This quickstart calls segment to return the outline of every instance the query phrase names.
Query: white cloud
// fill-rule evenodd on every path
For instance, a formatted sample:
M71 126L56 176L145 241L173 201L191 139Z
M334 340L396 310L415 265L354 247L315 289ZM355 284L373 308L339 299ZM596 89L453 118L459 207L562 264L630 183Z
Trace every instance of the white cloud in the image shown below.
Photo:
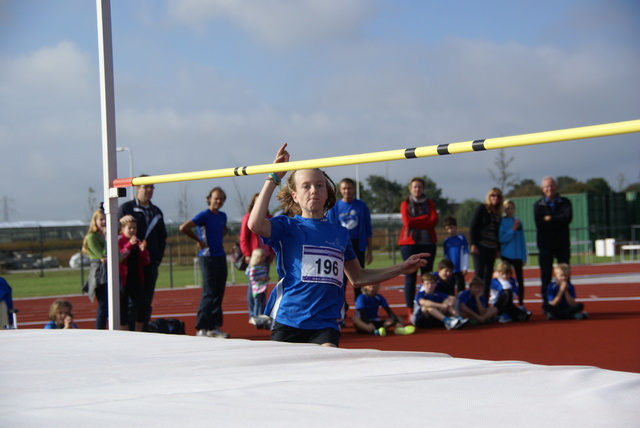
M197 0L173 0L168 3L169 13L178 21L202 33L210 21L225 18L240 26L258 41L273 47L299 46L325 39L334 39L357 34L363 22L376 11L378 2L370 0L343 0L336 2L320 0L262 0L257 2L248 0L216 0L205 2Z

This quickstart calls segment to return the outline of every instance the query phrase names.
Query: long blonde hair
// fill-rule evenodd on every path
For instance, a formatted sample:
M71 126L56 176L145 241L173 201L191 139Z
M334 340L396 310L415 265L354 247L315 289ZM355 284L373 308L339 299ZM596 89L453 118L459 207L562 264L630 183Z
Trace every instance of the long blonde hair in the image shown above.
M489 190L486 195L484 203L486 209L490 212L497 214L501 216L503 209L503 194L500 188L494 187ZM496 206L492 205L491 200L491 196L494 192L498 194L500 201Z
M97 209L93 214L89 226L88 231L83 240L82 249L82 253L88 254L87 239L90 234L94 233L98 233L104 237L104 233L97 224L98 217L106 215L102 209Z
M280 191L278 192L277 199L279 201L284 212L291 216L296 215L301 215L302 211L298 203L293 200L292 193L296 191L295 176L298 171L296 170L291 173L288 178L286 183ZM336 189L335 184L325 172L316 168L315 170L320 171L323 175L325 179L327 187L327 199L324 205L324 215L336 204Z

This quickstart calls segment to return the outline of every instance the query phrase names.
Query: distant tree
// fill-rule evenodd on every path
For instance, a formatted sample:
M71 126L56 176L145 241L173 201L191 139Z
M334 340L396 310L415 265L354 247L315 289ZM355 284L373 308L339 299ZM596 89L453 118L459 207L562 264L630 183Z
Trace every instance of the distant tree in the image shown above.
M564 186L560 192L564 194L576 194L590 192L594 192L594 189L586 183L577 182Z
M454 215L457 221L458 227L468 227L477 207L483 202L473 198L471 199L467 199L458 205Z
M511 191L505 194L507 195L505 196L512 197L533 196L537 196L541 194L541 190L538 184L532 179L525 179L520 182L514 185Z
M558 190L561 192L565 193L564 188L567 186L574 184L578 182L579 181L571 177L565 176L560 176L556 178L556 182L558 186Z
M586 181L587 185L592 188L594 192L598 194L602 194L611 193L612 189L608 183L604 178L591 178Z
M399 212L399 207L401 202L408 194L406 187L395 181L391 181L382 176L376 175L371 175L366 179L368 186L370 195L368 199L364 199L372 213L390 213Z
M508 193L508 187L512 187L516 185L515 174L509 171L509 166L514 161L514 157L507 158L505 149L500 149L494 161L495 169L487 169L492 179L504 193Z
M511 191L507 196L510 197L521 197L540 196L543 194L539 185L530 183L518 187Z
M632 191L640 192L640 182L636 182L638 183L633 183L627 186L624 190L624 192L634 192Z

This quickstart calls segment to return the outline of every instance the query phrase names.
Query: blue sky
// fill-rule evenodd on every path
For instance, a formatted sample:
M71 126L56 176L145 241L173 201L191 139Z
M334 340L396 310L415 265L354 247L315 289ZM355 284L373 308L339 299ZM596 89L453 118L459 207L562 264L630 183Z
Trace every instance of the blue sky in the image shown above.
M134 175L187 172L269 163L280 143L288 141L293 158L299 160L449 143L640 119L640 3L633 0L480 1L330 0L175 0L167 1L115 0L111 1L115 79L117 144L133 150ZM87 219L88 187L96 190L101 201L102 173L96 2L81 0L0 0L0 198L8 203L10 221ZM621 176L625 184L640 181L640 134L508 149L512 170L521 179L565 174L581 180L602 176L617 190ZM402 183L417 175L429 175L451 200L480 199L493 184L488 169L494 168L497 151L363 165L357 169L361 180L374 173ZM204 196L210 188L220 184L230 196L224 209L232 219L240 216L240 207L261 187L261 176L158 185L154 199L168 218L177 218L179 194L188 193L192 214L204 209ZM356 167L337 167L326 170L335 179L356 175ZM117 157L119 177L129 177L128 156L123 152Z

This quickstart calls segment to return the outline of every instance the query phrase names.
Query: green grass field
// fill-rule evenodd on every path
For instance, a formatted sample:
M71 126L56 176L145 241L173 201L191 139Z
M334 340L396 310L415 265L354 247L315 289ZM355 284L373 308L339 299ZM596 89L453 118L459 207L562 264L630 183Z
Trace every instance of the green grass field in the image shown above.
M82 278L80 269L45 269L42 277L40 271L19 272L15 271L1 274L9 283L12 288L14 298L73 295L81 293ZM161 266L157 284L157 288L181 288L187 286L199 285L201 280L199 268L194 272L194 265L174 265L171 270L167 264ZM393 264L393 260L390 254L375 254L373 263L367 268L383 268ZM592 257L588 259L584 256L572 255L573 264L602 263L611 262L611 257ZM244 273L234 268L233 279L230 271L228 275L228 281L237 284L248 284L247 278ZM277 277L274 265L272 263L270 275L273 282ZM537 257L533 256L526 265L537 266ZM87 267L83 272L85 281L89 271ZM395 263L399 263L401 259L400 255L396 254ZM442 254L440 248L438 254Z

